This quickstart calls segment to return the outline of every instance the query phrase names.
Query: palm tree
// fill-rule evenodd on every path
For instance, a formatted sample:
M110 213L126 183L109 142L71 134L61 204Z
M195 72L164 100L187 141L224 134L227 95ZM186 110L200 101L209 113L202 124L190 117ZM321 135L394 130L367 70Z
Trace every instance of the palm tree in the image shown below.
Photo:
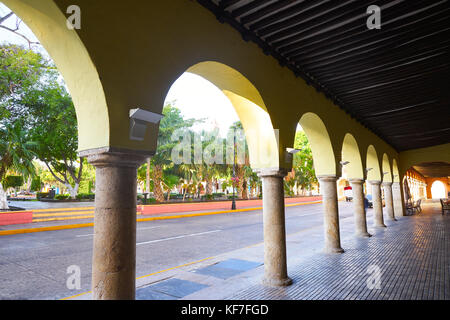
M27 178L35 175L35 169L33 163L33 159L35 156L33 149L35 148L36 144L27 140L26 132L23 130L23 126L21 122L16 122L12 124L7 124L2 128L0 128L0 209L9 209L7 202L5 189L3 191L2 181L6 175L7 171L11 170L16 172Z
M238 197L242 199L248 199L248 194L247 190L248 184L248 179L252 176L253 172L250 166L249 155L248 147L246 141L245 136L241 136L238 143L245 147L244 152L244 163L236 163L236 173L238 192ZM239 121L233 124L230 128L230 130L234 130L235 135L237 131L243 132L243 124Z
M175 131L179 129L187 129L196 121L192 119L184 120L180 110L170 105L164 106L163 113L164 117L162 119L159 126L158 141L157 149L155 154L151 159L151 163L153 168L152 173L152 177L154 184L154 195L157 202L163 202L164 198L162 186L163 178L163 170L173 166L173 163L171 159L171 154L172 150L177 144L177 142L172 140L172 136Z

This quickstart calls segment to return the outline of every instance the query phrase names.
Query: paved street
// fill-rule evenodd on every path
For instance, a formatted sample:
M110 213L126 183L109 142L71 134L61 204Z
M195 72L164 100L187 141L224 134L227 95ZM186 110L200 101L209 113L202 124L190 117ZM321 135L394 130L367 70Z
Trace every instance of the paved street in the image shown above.
M58 299L89 291L91 286L91 267L93 228L84 228L4 236L0 238L0 299ZM179 219L152 221L138 223L137 242L137 277L141 277L154 273L257 244L262 242L262 211L241 212ZM314 228L317 235L322 235L322 225L321 204L286 207L286 221L287 235ZM77 290L68 290L66 284L67 268L72 265L79 266L81 271L81 288ZM341 209L340 217L342 221L351 216L351 203L340 203ZM159 274L164 277L164 272Z

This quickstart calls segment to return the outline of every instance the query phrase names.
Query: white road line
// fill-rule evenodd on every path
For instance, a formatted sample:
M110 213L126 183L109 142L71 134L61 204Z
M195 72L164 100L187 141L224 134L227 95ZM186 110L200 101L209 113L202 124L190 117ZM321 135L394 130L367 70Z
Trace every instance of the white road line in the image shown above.
M178 239L188 237L196 236L201 235L218 232L223 231L221 230L214 230L210 231L204 232L184 235L173 237L166 238L154 240L143 242L138 243L135 245L139 245L155 243L169 240Z
M153 226L153 227L137 228L137 231L143 230L147 230L152 229L159 228L162 226ZM82 235L76 235L76 237L85 237L92 236L95 234L86 234Z
M138 228L137 227L137 231L144 230L146 230L158 228L163 227L161 226L154 226L152 227Z
M76 235L76 237L85 237L92 236L95 234L87 234L83 235Z

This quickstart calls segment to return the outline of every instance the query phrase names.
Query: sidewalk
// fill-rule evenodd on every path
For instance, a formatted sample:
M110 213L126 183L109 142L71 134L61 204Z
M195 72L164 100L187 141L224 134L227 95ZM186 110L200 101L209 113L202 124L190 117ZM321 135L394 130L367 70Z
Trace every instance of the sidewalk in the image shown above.
M264 268L263 263L263 243L257 244L214 257L205 259L137 278L136 299L180 299L195 300L230 299L234 300L283 299L343 299L395 300L414 299L450 299L450 271L448 267L450 260L448 249L450 245L450 215L442 216L438 204L428 203L423 205L423 214L397 218L398 222L384 221L388 228L373 228L372 211L368 210L368 225L372 238L354 238L353 233L353 217L340 219L342 247L346 250L343 254L322 254L323 242L323 234L322 225L287 235L288 273L293 280L292 286L282 288L272 288L261 285ZM72 297L74 299L91 299L91 292Z

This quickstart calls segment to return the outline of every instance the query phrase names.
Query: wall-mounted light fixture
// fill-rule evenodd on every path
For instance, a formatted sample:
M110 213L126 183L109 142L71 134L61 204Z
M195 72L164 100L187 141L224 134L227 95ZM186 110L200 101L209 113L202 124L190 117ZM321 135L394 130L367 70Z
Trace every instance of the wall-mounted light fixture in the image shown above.
M163 115L139 108L130 109L129 113L130 121L130 140L143 141L144 139L146 130L149 123L154 124L158 123L163 117Z
M349 161L340 161L341 166L344 166L350 163Z
M286 151L291 154L294 154L299 152L300 151L302 150L300 149L290 148L286 148Z
M302 149L290 148L286 148L285 157L285 161L286 163L290 163L292 161L293 157L294 154L299 152Z

